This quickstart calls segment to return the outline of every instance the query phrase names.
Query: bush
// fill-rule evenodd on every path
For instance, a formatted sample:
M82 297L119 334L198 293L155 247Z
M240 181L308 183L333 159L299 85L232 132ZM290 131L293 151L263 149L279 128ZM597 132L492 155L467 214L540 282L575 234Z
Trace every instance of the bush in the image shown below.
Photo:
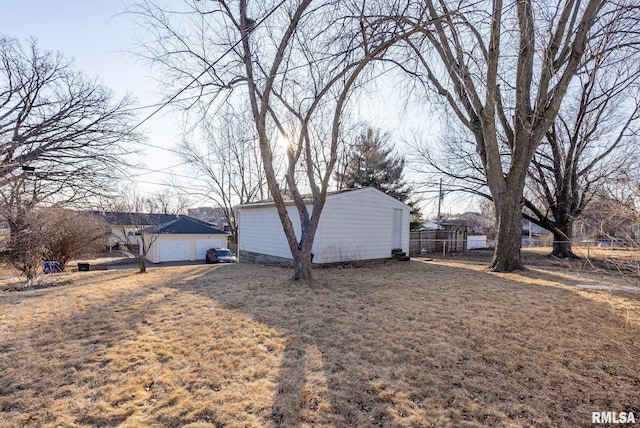
M93 215L75 211L53 208L44 208L31 212L24 221L25 229L12 232L9 244L9 262L19 270L27 277L27 281L33 280L42 269L44 260L57 261L63 272L70 260L84 254L88 254L99 251L107 244L109 229L105 222Z
M44 259L44 255L46 250L44 238L38 230L30 229L24 229L13 233L9 241L9 262L26 276L28 282L32 281L42 269L42 263Z
M45 237L45 256L47 260L54 260L60 264L60 268L64 271L70 260L82 255L95 253L101 251L108 243L109 228L104 221L93 215L75 211L49 208L38 210L37 221L38 226Z

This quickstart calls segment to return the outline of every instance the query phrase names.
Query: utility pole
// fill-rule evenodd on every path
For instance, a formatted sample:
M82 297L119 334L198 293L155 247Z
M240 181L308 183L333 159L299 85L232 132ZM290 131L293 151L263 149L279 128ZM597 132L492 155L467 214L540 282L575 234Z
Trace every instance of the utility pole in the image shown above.
M440 178L439 185L439 192L438 205L437 224L437 229L440 230L441 220L441 214L442 194L442 178Z

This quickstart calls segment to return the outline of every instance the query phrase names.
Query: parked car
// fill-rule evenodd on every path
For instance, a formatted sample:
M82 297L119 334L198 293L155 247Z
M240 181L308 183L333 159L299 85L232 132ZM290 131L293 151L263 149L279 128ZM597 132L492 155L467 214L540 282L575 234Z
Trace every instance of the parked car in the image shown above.
M225 248L212 248L206 251L206 263L238 263L238 259L234 256L230 250Z

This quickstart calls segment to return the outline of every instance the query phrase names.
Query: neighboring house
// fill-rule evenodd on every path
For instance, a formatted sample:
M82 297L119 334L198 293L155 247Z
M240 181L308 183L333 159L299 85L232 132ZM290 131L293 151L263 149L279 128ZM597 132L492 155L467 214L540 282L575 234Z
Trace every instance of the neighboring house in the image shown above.
M211 224L216 228L225 231L229 231L230 228L222 208L202 207L196 208L191 208L187 210L188 216L200 220L204 221Z
M111 232L110 242L113 244L123 244L127 242L125 235L131 236L135 236L140 230L154 225L165 224L176 220L180 216L165 214L133 213L127 212L94 211L91 213L98 216L109 225Z
M441 253L452 252L465 252L468 248L468 230L466 226L449 221L445 222L440 223L440 229L428 228L416 230L410 233L410 247L409 254L414 255L435 252Z
M191 208L187 209L187 216L198 219L213 224L213 220L223 216L223 212L221 208L205 207L200 207L196 208Z
M522 236L526 236L530 234L532 235L539 236L545 235L551 233L551 232L543 227L536 224L528 220L523 219L522 224Z
M367 187L362 189L348 190L329 194L319 222L312 249L314 256L313 262L317 264L390 258L392 249L400 248L407 253L409 249L409 224L411 207L372 187ZM292 257L274 202L260 202L243 205L239 208L238 241L238 255L241 262L290 262ZM287 209L298 237L300 233L299 215L293 201L286 201ZM311 210L312 204L308 199L307 205Z
M431 230L436 230L440 228L440 225L439 225L437 220L434 220L428 219L416 230L420 231Z
M123 231L130 237L145 233L145 242L153 242L147 254L147 259L153 263L172 261L205 260L206 250L210 248L223 248L227 246L228 233L217 229L205 222L186 216L159 214L127 213L114 212L95 212L93 213L102 216L111 228L112 242L127 242L123 235Z
M611 241L616 242L626 242L627 244L640 242L640 224L637 217L635 219L632 212L625 216L612 210L605 212L600 210L588 212L584 217L577 220L574 224L574 239L597 242L603 246L607 245L611 246Z
M444 219L437 220L439 219L429 219L424 222L421 226L415 230L420 231L428 231L442 229L449 229L455 226L463 227L468 229L467 221L463 219L451 218Z

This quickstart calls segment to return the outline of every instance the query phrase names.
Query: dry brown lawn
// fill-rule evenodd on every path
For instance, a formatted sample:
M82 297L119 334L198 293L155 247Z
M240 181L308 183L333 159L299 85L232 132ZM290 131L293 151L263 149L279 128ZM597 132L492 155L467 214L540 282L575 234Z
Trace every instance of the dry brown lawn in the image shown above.
M67 284L45 289L14 292L0 291L0 426L226 426L230 427L289 426L409 426L460 427L501 426L589 426L592 411L632 411L640 418L640 375L638 371L640 306L638 294L580 291L574 284L614 283L618 278L551 266L535 267L524 273L500 274L484 272L484 264L459 260L436 260L429 262L388 263L357 268L316 269L313 286L293 282L287 269L250 265L151 268L144 276L130 270L59 274Z

